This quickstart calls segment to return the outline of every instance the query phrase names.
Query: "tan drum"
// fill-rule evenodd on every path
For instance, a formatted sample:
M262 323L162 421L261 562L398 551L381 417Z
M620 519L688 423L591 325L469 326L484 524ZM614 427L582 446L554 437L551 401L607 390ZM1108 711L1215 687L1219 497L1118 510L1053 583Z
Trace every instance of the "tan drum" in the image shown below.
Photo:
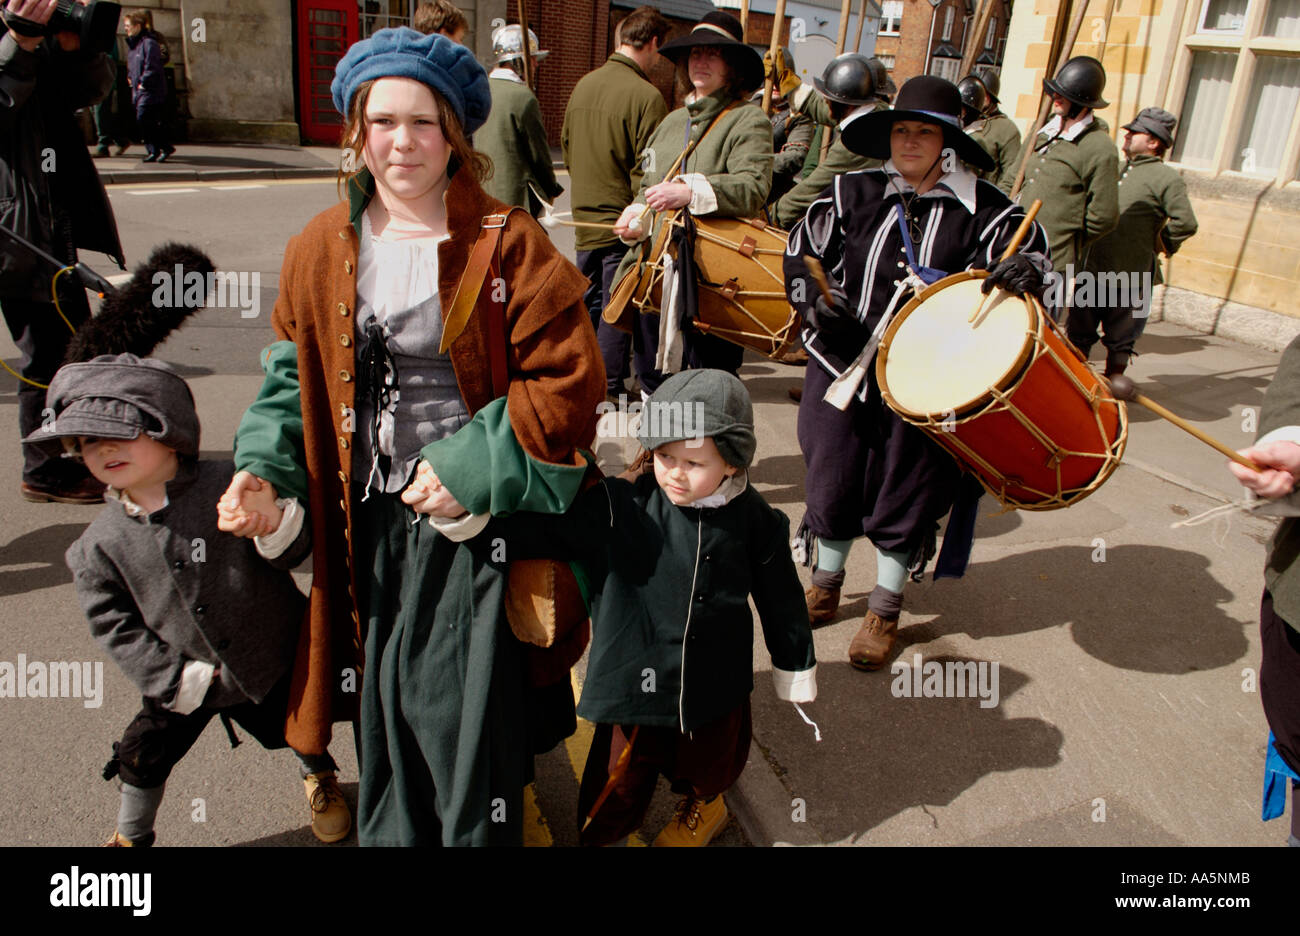
M901 309L884 334L875 365L883 399L904 419L924 429L980 480L986 489L1008 507L1046 511L1067 506L1095 491L1118 466L1127 438L1127 411L1056 328L1035 299L994 292L984 318L972 326L967 319L980 303L983 271L958 273L934 283Z
M786 299L782 264L788 235L760 220L696 217L694 258L699 278L697 329L771 357L779 357L797 341L798 316ZM672 228L681 227L680 212L661 225L647 258L626 274L616 285L603 315L606 322L626 329L630 310L654 314L660 313L664 259Z

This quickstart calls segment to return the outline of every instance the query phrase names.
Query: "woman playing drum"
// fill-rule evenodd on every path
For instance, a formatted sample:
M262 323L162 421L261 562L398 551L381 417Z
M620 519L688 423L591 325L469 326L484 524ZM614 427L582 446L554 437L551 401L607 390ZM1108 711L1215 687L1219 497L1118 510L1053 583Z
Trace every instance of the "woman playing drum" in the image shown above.
M802 337L810 356L798 418L798 437L807 467L804 532L817 538L817 561L807 599L812 622L831 621L838 606L847 555L854 539L865 534L877 549L877 579L866 618L850 647L850 662L859 669L876 669L886 661L894 647L905 579L936 523L952 508L961 477L959 465L921 430L903 421L883 402L873 367L867 367L859 387L847 386L843 410L824 399L833 381L871 359L883 322L909 299L917 286L969 268L993 268L989 282L1018 294L1040 290L1048 266L1046 237L1035 223L1016 254L997 263L1025 214L992 184L977 180L965 163L982 170L992 168L987 154L960 129L960 96L955 85L934 76L912 78L901 89L895 109L867 114L845 129L843 141L852 152L889 160L882 169L846 173L838 177L790 234L785 266L788 296L806 322ZM831 302L822 295L802 257L819 260L829 281Z
M684 106L670 113L656 130L641 161L645 171L636 201L623 211L614 231L630 245L656 234L649 224L633 223L649 208L660 213L685 208L694 216L749 217L760 215L770 189L773 157L771 123L760 109L746 105L748 95L764 81L761 55L741 41L740 23L728 13L716 11L707 14L690 34L665 44L659 53L675 61L692 88ZM664 380L664 369L655 362L660 348L660 316L638 316L633 328L634 361L643 395L648 396ZM737 372L744 349L712 336L697 335L686 331L683 366L712 367ZM615 277L615 283L641 259L642 247L631 249ZM695 144L671 179L666 179L685 147ZM645 215L661 220L663 215Z

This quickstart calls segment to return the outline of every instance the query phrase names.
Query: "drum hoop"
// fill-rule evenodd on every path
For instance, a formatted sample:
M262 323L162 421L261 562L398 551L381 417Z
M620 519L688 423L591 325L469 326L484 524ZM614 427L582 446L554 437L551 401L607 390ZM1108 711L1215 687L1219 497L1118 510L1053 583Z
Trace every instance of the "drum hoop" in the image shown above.
M987 270L967 270L950 275L931 284L911 299L896 313L880 342L876 362L877 381L883 397L894 411L909 421L918 424L936 415L932 413L919 413L901 406L887 390L886 368L889 348L896 333L912 312L933 295L957 283L973 279L983 279L989 275ZM1048 317L1044 309L1037 309L1038 328L1026 329L1026 340L1016 361L1007 371L1000 386L1008 384L1016 387L1028 371L1028 366L1036 356L1035 350L1039 345L1037 338L1044 319ZM954 417L979 415L992 402L989 398L994 387L990 387L977 397L950 408L942 415ZM1031 296L1025 296L1032 309L1038 302ZM951 418L943 421L951 424Z

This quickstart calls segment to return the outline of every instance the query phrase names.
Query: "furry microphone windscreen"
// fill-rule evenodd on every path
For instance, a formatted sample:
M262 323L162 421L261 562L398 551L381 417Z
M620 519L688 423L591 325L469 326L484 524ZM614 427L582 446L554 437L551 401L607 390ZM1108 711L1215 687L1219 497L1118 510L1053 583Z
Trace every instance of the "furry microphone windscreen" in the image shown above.
M169 243L156 248L146 262L137 267L127 283L106 298L99 312L81 326L70 341L64 363L85 362L99 355L129 353L145 358L206 301L208 281L215 268L208 255L193 246Z

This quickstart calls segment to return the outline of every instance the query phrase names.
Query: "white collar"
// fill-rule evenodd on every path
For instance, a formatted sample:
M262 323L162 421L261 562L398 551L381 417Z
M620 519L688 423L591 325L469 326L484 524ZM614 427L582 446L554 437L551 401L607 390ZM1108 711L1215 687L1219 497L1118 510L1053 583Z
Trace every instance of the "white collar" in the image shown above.
M874 103L867 103L856 107L839 122L838 129L842 132L853 120L872 112L878 106Z
M1060 132L1063 121L1061 115L1054 115L1050 121L1045 125L1040 133L1046 134L1049 140L1055 137L1059 134L1061 139L1072 142L1080 136L1093 122L1093 115L1090 111L1084 119L1075 124L1068 130L1063 133Z
M517 74L514 70L503 66L498 66L489 73L489 78L493 78L507 80L522 84L523 82L522 77Z
M738 472L727 479L712 493L685 506L700 509L721 507L728 503L745 490L747 486L747 471L743 472Z
M935 197L946 195L954 196L973 216L976 206L976 176L971 172L958 160L957 170L943 174L932 188L920 197ZM887 160L883 168L904 191L911 191L912 187L902 176L891 160Z
M147 516L149 511L134 502L125 491L108 486L104 495L106 500L114 500L120 503L128 516L135 517ZM165 496L163 506L167 506L170 500Z

